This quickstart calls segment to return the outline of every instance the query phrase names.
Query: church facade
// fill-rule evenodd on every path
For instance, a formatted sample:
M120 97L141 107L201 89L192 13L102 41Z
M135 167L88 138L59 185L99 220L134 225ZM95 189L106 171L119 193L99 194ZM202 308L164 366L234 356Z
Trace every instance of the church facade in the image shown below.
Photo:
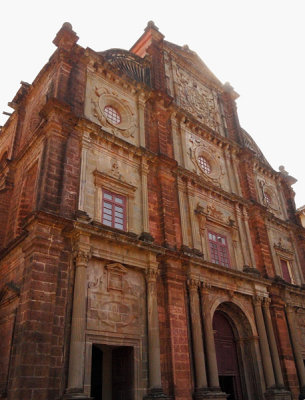
M229 84L222 84L192 50L167 42L153 22L149 22L143 34L130 50L113 49L101 52L79 46L77 35L66 22L53 40L57 49L31 85L24 82L10 104L13 110L0 135L0 398L11 400L43 400L72 399L120 400L165 399L295 400L305 394L305 306L304 289L305 257L305 231L296 212L292 186L295 180L281 167L279 172L273 170L252 138L239 124L235 101L238 95Z

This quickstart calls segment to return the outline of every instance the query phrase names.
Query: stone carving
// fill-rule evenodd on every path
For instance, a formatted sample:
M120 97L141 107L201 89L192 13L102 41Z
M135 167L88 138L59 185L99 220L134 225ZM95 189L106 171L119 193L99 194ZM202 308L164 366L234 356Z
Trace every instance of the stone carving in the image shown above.
M206 207L200 202L198 202L195 212L199 219L200 229L205 229L206 219L213 219L221 222L232 227L234 227L235 221L231 216L226 216L223 212L218 209L213 201L211 201Z
M285 253L293 254L293 252L291 248L291 240L288 238L287 237L285 238L280 237L278 243L275 243L274 246L275 249Z
M88 265L88 263L91 257L90 251L80 250L76 250L74 254L76 266L83 266L87 267Z
M129 137L133 137L137 127L137 122L136 115L131 105L127 100L122 98L115 90L109 88L96 86L94 92L95 96L91 99L92 109L93 114L103 126L107 127L113 134L118 135L122 135L127 138ZM113 124L107 117L104 110L106 106L113 106L120 114L121 122L117 124Z
M127 269L125 267L118 263L112 263L114 264L110 264L105 267L106 268L108 273L107 276L107 290L110 291L111 289L116 290L122 291L123 289L123 276L127 273Z
M203 123L215 131L219 132L219 121L218 117L219 113L216 94L210 89L194 79L194 78L175 63L173 63L173 69L177 91L176 89L177 97L177 103L192 114Z
M210 180L215 184L220 186L220 180L221 176L225 175L221 161L220 157L216 150L213 146L208 145L207 143L193 135L189 135L189 141L190 145L188 154L190 159L195 167L194 172L199 174ZM203 156L206 159L210 166L210 173L205 173L200 166L199 161L199 156Z
M110 170L109 173L111 175L118 179L122 179L120 178L122 177L119 171L118 163L115 159L113 162L112 160L112 165Z
M112 332L124 332L135 333L143 332L145 317L145 287L143 277L137 272L128 270L126 267L119 263L110 263L102 268L102 274L100 266L91 270L91 279L88 285L88 302L87 323L88 329Z
M207 206L207 215L208 215L218 220L224 221L224 216L222 212L216 208L214 204L212 202L211 204Z

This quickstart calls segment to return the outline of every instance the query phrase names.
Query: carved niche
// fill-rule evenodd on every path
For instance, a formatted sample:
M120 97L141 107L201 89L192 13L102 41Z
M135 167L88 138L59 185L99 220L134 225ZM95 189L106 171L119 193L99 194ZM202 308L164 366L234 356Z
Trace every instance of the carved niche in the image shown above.
M122 333L141 334L145 332L145 284L143 276L139 272L127 268L119 263L111 263L105 265L101 268L95 269L90 273L91 277L88 286L88 299L87 328L93 330Z

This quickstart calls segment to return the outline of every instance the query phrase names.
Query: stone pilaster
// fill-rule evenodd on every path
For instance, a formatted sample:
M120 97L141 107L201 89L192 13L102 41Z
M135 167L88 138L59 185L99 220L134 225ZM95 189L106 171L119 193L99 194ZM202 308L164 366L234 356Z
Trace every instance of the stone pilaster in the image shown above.
M209 291L208 287L204 284L202 284L200 292L201 292L201 298L202 312L204 331L205 347L207 363L208 388L209 392L206 398L216 398L221 400L225 400L228 396L226 394L221 392L219 382L217 362L213 328L212 323L212 318L209 301Z
M188 280L191 320L192 336L193 349L195 368L196 385L195 390L195 395L198 399L200 392L207 390L207 380L205 364L205 358L203 344L203 339L200 314L199 295L198 291L199 281L192 278Z
M157 290L156 281L158 273L158 270L156 266L150 266L146 272L147 294L147 304L148 326L148 339L149 383L149 389L147 397L146 395L146 400L162 398L166 398L162 390L160 356L160 346L159 323L157 303Z
M279 388L284 388L284 383L283 376L280 363L279 355L278 351L275 337L272 323L271 318L269 306L270 300L269 298L264 298L262 304L263 313L265 322L266 328L272 359L274 370L276 385Z
M293 305L287 304L285 309L288 325L290 337L291 342L294 354L295 362L299 380L300 388L300 395L304 395L304 397L300 397L305 399L305 369L302 357L302 353L299 344L296 329L297 329L295 317L295 310Z
M266 386L267 391L269 389L275 388L275 380L271 358L268 340L264 320L262 310L262 305L263 297L256 296L253 300L254 306L254 310L256 322L257 330L258 330L261 353L263 367Z
M141 239L148 241L153 241L153 238L150 233L149 224L148 198L148 187L147 183L148 167L147 163L145 159L142 159L141 170L141 175L142 197L142 228L143 230L141 235Z
M87 271L87 267L89 262L90 256L89 248L86 249L82 248L75 251L75 276L71 330L70 351L68 382L68 387L64 399L88 399L88 396L84 392L84 367L85 345L86 312Z

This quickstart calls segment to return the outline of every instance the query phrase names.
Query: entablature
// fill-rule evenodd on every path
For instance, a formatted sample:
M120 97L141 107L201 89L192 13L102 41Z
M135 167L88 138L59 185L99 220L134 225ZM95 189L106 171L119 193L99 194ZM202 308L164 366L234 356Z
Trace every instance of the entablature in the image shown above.
M207 180L203 176L199 176L199 175L180 166L177 166L177 174L181 181L187 185L191 187L197 188L202 191L206 193L212 193L218 197L220 201L231 202L232 205L237 203L246 207L250 206L250 202L242 197L234 193L230 193L213 184Z

